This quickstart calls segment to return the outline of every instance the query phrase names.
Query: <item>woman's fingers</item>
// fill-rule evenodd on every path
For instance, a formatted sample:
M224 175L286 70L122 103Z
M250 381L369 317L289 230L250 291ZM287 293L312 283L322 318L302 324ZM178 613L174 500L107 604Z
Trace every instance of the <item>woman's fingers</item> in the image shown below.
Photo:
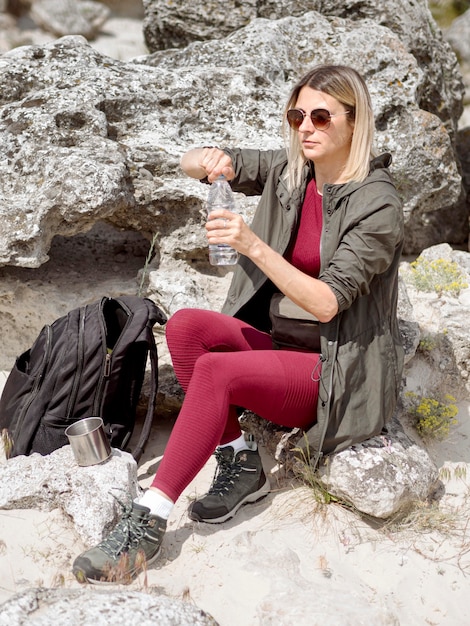
M212 182L222 174L227 180L231 180L234 176L234 172L231 159L225 152L217 148L204 148L201 154L200 166L204 168L207 173L208 180Z

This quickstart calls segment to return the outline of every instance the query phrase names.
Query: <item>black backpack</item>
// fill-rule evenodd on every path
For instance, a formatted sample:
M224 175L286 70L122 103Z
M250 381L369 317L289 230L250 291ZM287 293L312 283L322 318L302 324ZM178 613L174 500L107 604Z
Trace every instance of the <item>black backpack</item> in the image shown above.
M154 323L165 324L167 317L150 299L133 296L123 296L115 298L104 297L97 302L77 308L43 328L31 348L18 357L6 381L0 401L0 428L4 440L11 440L12 446L9 456L26 455L36 452L44 455L69 443L64 431L70 424L84 417L95 416L102 417L111 446L125 450L134 430L137 405L141 392L148 356L151 364L151 387L147 411L138 442L131 452L135 459L139 460L150 433L154 412L158 378L158 358L153 329Z

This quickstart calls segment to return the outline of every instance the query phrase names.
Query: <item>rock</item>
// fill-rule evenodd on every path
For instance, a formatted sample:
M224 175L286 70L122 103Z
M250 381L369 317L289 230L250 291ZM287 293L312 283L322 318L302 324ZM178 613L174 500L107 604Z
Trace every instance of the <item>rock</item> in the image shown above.
M438 483L438 470L426 451L405 434L397 422L392 422L387 429L387 433L351 447L338 453L330 455L319 468L321 480L328 493L350 504L358 511L375 518L384 519L409 511L419 503L427 501L436 491Z
M440 97L441 118L417 105L432 79L394 32L372 20L328 17L312 11L298 18L289 16L278 20L254 19L225 39L192 44L181 50L166 50L125 64L95 52L82 37L65 37L46 45L16 48L0 57L2 96L0 100L2 151L0 166L0 214L4 225L0 239L0 264L35 268L45 262L54 235L71 236L88 230L98 221L106 220L119 228L139 230L150 237L159 232L155 253L160 268L181 259L196 276L209 268L202 263L206 250L201 212L208 189L184 176L177 166L182 152L193 145L222 144L279 147L283 145L279 120L288 92L307 65L328 61L354 64L368 78L376 112L378 148L394 153L393 173L404 200L408 251L418 251L438 241L462 242L468 231L468 209L462 202L462 184L453 144L460 93L453 78ZM256 200L239 195L239 212L250 216ZM451 63L453 52L440 47L440 64L444 67Z
M317 469L316 475L329 494L353 506L357 511L378 519L387 519L397 514L406 512L420 503L427 501L435 494L438 484L438 470L424 447L420 446L405 433L399 421L395 417L388 425L384 434L354 445L340 452L326 456ZM251 433L284 468L288 475L294 474L308 483L310 479L308 467L310 460L296 450L303 433L298 427L291 430L284 429L261 418L249 411L245 411L240 418L242 426L246 431Z
M218 274L217 288L213 286L214 281L204 274L197 277L188 275L184 271L184 265L181 261L177 261L169 267L149 271L149 291L154 294L160 294L159 299L165 299L168 310L171 314L182 308L197 308L218 310L222 307L229 285L232 271L221 269ZM203 253L208 254L205 248Z
M463 100L464 110L459 122L459 128L467 131L467 137L470 126L470 9L467 9L464 13L455 18L450 25L450 26L444 29L444 38L450 45L456 54L459 61L460 70L462 74L465 91ZM466 151L466 163L463 168L467 179L466 190L470 195L470 168L468 165L468 150ZM461 158L462 152L458 151ZM466 202L470 202L468 198Z
M457 135L457 149L463 173L463 183L467 196L467 204L470 204L470 119L467 127L460 130Z
M182 48L194 41L200 41L210 39L220 39L245 26L253 19L257 17L257 8L258 2L254 0L246 0L242 3L235 0L228 0L222 4L214 0L209 0L205 2L186 2L179 0L170 3L160 0L142 0L145 12L143 24L145 40L150 51L162 50L172 48Z
M444 35L446 40L457 54L460 61L470 65L470 8L467 11L453 20L451 25L445 30Z
M420 339L420 332L419 323L414 314L413 307L408 295L406 287L403 280L399 278L398 286L399 290L397 312L399 327L402 339L404 351L404 358L405 364L412 360L416 353Z
M431 269L428 287L423 284L419 290L414 280L412 268L409 262L402 262L400 269L401 279L406 287L408 299L412 306L412 317L419 322L420 344L414 357L408 363L404 373L408 382L406 391L418 391L421 396L443 396L450 394L462 399L468 396L470 389L470 332L468 324L468 312L470 304L470 254L454 249L447 244L440 244L424 250L418 258L417 262L423 261L430 268L434 262L440 270L437 274L444 285L460 287L457 291L447 291L437 292L433 285ZM413 388L411 381L419 381L419 389ZM460 277L454 284L454 272L458 272Z
M185 47L192 42L223 38L235 31L243 28L256 18L263 18L274 21L287 17L300 17L309 12L316 12L326 17L336 17L356 21L371 20L393 32L411 53L426 76L425 81L426 85L417 98L420 107L437 115L444 121L461 116L462 104L459 97L462 92L461 76L454 55L449 54L449 47L436 24L426 3L411 3L406 0L395 0L379 7L374 0L350 0L340 3L333 0L290 0L281 3L268 0L253 1L241 3L230 0L221 12L217 3L198 0L189 4L181 0L169 3L164 0L144 0L144 34L150 51ZM442 93L447 93L445 100L452 106L443 105Z
M96 2L92 0L32 0L30 15L39 27L59 37L67 35L81 35L89 39L94 39L110 15L110 10L100 2Z
M116 449L112 449L112 455L106 463L88 467L79 467L76 463L70 446L65 446L44 457L38 454L15 457L0 465L0 509L16 509L29 508L49 511L58 508L71 518L77 533L87 544L92 545L102 540L114 526L121 516L122 508L116 497L126 505L139 491L137 480L137 465L131 455Z
M151 592L128 591L115 589L103 591L87 588L79 590L33 588L13 596L0 606L0 626L21 626L26 623L31 626L55 626L59 624L93 624L97 626L107 626L111 623L118 622L131 626L152 626L156 624L160 626L217 626L216 621L208 614L190 603L165 597Z

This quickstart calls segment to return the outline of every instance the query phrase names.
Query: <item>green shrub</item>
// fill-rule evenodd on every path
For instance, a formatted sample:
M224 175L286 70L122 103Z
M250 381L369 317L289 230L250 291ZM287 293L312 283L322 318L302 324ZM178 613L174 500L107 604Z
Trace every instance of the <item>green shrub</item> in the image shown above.
M426 336L422 338L421 338L418 346L421 351L427 353L425 352L430 352L436 348L438 344L437 340L434 338L430 336Z
M441 440L446 438L449 434L451 425L457 424L456 416L458 412L458 408L455 404L455 398L449 395L445 395L442 401L432 397L421 397L411 391L405 394L410 402L408 409L408 413L413 420L413 423L420 435L425 439L436 439Z
M443 259L438 259L431 261L421 257L410 264L411 272L411 280L415 287L420 291L434 291L440 295L443 293L447 293L451 295L458 295L461 289L467 288L468 284L457 263Z

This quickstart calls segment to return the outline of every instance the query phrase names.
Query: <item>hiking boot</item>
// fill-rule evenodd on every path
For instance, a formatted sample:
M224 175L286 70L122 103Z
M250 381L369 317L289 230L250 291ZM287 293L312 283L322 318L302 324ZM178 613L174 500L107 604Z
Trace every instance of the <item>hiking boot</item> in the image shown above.
M190 505L188 512L190 519L201 522L214 523L221 523L233 517L238 510L243 504L254 502L267 495L270 489L269 484L262 467L261 459L257 450L246 449L239 451L235 456L232 446L218 448L215 452L217 467L212 484L207 494Z
M101 542L97 546L86 551L77 557L73 565L73 573L79 582L102 583L130 583L135 576L153 562L159 554L167 522L163 519L150 513L150 509L133 502L130 506L123 506L123 515L112 532Z

